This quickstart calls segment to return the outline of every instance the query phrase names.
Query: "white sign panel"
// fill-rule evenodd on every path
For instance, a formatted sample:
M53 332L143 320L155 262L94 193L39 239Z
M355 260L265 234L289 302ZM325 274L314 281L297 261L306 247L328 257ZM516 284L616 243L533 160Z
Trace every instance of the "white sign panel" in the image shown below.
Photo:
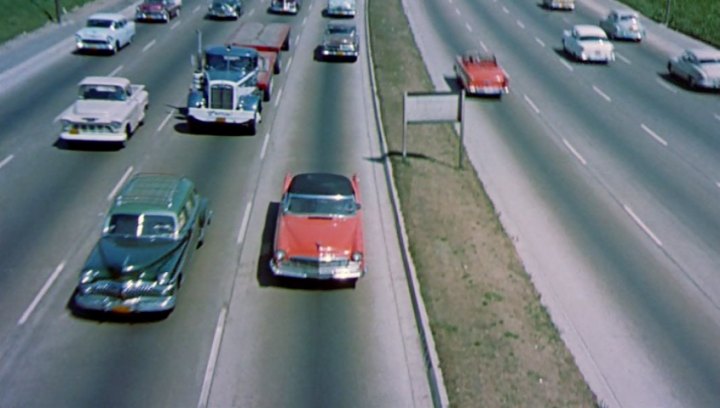
M440 93L407 93L405 100L405 119L406 123L417 122L435 122L460 121L460 94L451 92L444 92Z

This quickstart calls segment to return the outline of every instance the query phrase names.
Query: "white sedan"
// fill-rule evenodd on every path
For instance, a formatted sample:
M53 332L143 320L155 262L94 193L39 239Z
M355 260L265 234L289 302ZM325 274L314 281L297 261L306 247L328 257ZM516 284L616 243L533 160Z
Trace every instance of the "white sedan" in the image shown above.
M684 53L677 57L673 58L668 62L667 67L669 74L687 81L690 87L695 88L717 89L720 90L720 51L712 49L687 49Z
M640 42L645 35L645 29L639 20L639 16L637 12L630 10L612 10L604 20L600 21L600 26L607 34L611 38L629 40Z
M579 61L588 62L601 62L608 63L615 60L614 47L609 40L605 32L600 27L591 25L576 25L570 30L565 30L563 34L562 43L564 51Z
M135 35L135 23L129 20L122 15L117 13L98 13L90 16L87 21L86 26L76 33L76 51L104 51L114 54L123 47L131 43Z

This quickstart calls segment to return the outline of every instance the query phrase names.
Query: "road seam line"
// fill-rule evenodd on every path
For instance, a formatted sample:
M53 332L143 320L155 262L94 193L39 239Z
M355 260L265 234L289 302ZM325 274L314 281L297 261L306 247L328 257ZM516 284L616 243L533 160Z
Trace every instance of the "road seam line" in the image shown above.
M668 142L657 134L644 124L641 124L641 128L652 137L661 144L666 147L668 146Z
M573 155L585 166L587 165L587 161L584 158L570 143L570 142L563 138L563 142Z
M28 307L20 318L17 323L18 326L22 326L26 322L30 315L38 305L40 301L45 295L60 273L65 267L66 262L64 259L55 269L54 271L45 283L41 289L36 295L32 303Z
M535 105L533 101L525 94L523 95L525 100L538 115L540 112L539 108Z
M647 225L637 216L629 206L623 204L625 211L629 214L636 224L640 226L643 231L655 242L658 247L663 247L663 244Z
M602 97L608 102L611 102L612 100L611 98L600 89L597 86L593 85L592 87L595 92Z
M202 386L200 398L198 404L198 408L203 408L207 406L210 390L212 383L212 379L219 354L220 347L225 325L225 320L227 313L227 306L223 306L220 312L216 326L204 378Z
M7 164L15 157L13 156L15 155L11 154L4 159L0 162L0 168L4 167Z
M123 65L120 65L112 71L108 76L111 77L113 77L123 69Z
M121 178L107 197L107 200L110 201L116 194L121 187L122 185L129 176L133 170L133 166L129 166Z
M156 133L161 131L165 125L166 125L173 115L175 113L172 111L168 113L168 114L163 120L159 126L156 131Z
M237 237L236 242L239 246L241 244L245 235L249 219L250 212L252 207L252 199L246 206L246 207Z
M143 53L147 52L150 48L154 46L156 42L156 39L153 39L153 40L143 47L142 51Z
M260 160L264 159L269 140L270 135L269 131L268 133L266 133L262 148L261 149Z

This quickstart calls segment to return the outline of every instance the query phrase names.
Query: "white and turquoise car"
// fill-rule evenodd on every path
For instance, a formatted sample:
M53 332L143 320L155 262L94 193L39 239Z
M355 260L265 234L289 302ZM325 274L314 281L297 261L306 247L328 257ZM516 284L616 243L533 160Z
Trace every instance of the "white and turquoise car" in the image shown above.
M80 52L107 52L114 54L122 48L130 44L133 40L136 32L134 21L129 20L121 14L113 13L98 13L90 16L87 21L86 26L76 33L76 50Z

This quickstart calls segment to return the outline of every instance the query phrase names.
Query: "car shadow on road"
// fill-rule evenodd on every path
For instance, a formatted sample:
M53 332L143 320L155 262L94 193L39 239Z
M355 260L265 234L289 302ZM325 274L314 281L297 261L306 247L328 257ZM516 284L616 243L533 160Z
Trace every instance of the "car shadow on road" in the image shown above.
M256 275L258 283L260 287L272 287L299 290L318 290L323 291L355 288L356 281L337 281L287 278L274 276L270 268L270 263L273 253L273 247L277 218L280 206L280 202L270 202L267 209L263 231L261 237L260 253L258 259Z
M58 138L53 144L54 147L60 150L73 151L102 152L113 152L121 150L124 148L123 143L95 142L69 141Z
M718 90L709 89L696 87L691 87L688 82L676 76L672 75L666 71L661 72L656 72L661 81L663 81L669 85L691 92L703 94L720 94L720 91Z

